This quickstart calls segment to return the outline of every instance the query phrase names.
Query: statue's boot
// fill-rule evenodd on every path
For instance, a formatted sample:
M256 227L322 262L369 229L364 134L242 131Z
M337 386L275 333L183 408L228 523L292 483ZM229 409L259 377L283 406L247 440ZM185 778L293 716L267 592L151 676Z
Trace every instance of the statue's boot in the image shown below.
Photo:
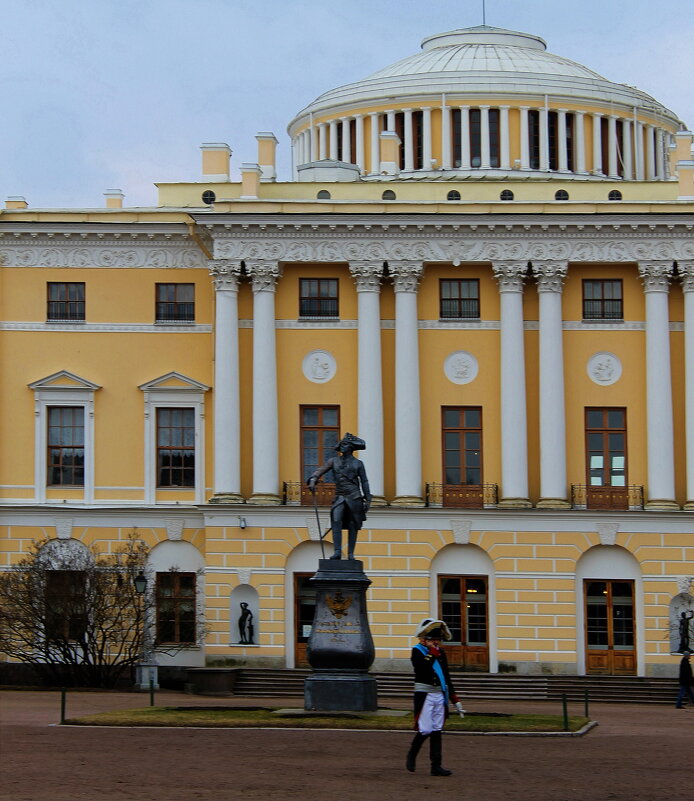
M430 736L430 749L431 771L431 775L436 776L448 776L452 775L452 771L443 768L441 764L442 758L442 731L433 731Z
M357 539L358 532L350 530L348 536L348 560L354 560L355 556L354 555Z
M412 742L406 758L406 767L409 772L415 772L416 766L416 758L425 740L427 739L428 735L424 735L418 732L415 736Z
M342 557L342 529L337 530L333 527L333 535L334 551L333 555L328 558L334 560L340 560Z

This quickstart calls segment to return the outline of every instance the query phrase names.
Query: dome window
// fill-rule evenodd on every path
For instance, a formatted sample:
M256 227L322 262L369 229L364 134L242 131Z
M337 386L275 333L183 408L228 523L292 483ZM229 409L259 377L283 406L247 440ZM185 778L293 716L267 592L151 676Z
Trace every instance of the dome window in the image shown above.
M329 200L331 199L331 195L329 191L327 190L320 190L317 194L317 199L322 200Z
M448 192L447 196L447 200L450 201L457 201L461 200L461 196L459 191L455 190L452 190Z
M608 200L611 201L621 201L622 199L622 195L621 191L617 190L611 190L608 195Z
M504 189L500 194L500 201L510 201L514 200L514 192L508 189Z
M568 201L569 199L569 193L565 190L558 190L555 194L555 200L560 201Z
M385 200L395 200L396 198L396 193L392 190L385 190L382 195L382 199Z
M202 199L203 203L207 205L211 205L215 202L216 198L215 193L211 190L207 190L202 193Z

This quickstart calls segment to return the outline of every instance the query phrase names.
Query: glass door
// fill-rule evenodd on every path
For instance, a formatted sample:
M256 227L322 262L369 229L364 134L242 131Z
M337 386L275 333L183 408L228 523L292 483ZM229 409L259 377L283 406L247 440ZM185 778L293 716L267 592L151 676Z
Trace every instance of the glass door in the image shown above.
M452 635L452 641L445 646L450 666L470 671L489 671L487 578L483 576L439 576L439 604L440 616L448 625Z
M634 608L634 582L629 580L584 580L585 614L586 668L587 674L626 675L634 675L636 671Z
M306 650L314 618L316 599L316 588L310 583L311 573L294 573L294 589L295 609L294 613L295 629L295 667L309 667Z

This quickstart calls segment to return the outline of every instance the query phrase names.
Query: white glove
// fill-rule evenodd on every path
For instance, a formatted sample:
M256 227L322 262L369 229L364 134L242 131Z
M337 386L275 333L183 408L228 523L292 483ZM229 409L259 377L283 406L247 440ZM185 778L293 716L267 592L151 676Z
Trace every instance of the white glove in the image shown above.
M461 718L464 718L465 714L465 710L464 710L460 701L459 701L455 703L455 707L457 711Z

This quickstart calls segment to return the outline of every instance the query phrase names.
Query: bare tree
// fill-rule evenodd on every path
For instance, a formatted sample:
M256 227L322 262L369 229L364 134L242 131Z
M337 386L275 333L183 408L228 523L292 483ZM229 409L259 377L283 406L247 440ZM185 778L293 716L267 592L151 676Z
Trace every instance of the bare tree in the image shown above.
M153 649L155 621L154 597L152 593L137 593L134 579L141 574L147 576L148 547L134 535L115 550L102 555L96 546L88 547L74 540L44 540L33 544L28 555L7 571L0 574L0 651L13 660L31 664L43 680L49 683L82 686L112 687ZM164 649L165 653L175 652L186 646L175 644Z

